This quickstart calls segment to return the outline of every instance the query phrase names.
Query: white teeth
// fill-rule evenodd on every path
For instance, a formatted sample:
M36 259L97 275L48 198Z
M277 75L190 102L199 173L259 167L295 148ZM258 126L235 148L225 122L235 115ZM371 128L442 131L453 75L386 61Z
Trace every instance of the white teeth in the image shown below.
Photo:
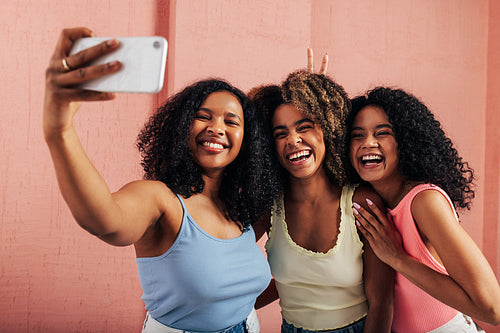
M289 155L288 159L289 158L291 160L299 158L304 156L308 156L310 155L310 151L306 150L305 150Z
M206 142L202 142L202 145L205 146L212 148L218 149L222 149L224 148L221 144L209 142L204 141Z
M364 155L366 156L362 156L362 161L381 160L382 159L381 156L377 155Z

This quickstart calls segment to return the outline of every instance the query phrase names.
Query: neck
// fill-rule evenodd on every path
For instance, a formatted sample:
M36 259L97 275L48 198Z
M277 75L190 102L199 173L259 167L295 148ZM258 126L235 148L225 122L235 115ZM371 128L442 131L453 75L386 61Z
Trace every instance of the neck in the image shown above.
M403 198L416 184L415 182L406 180L402 178L395 179L381 183L372 182L371 184L374 189L380 196L383 200L387 208L392 209L396 207L397 205Z
M291 175L286 189L286 195L289 200L314 203L320 200L329 198L332 194L337 192L338 187L331 184L323 167L319 172L312 176L307 178L294 178Z
M202 194L210 198L212 201L216 202L220 201L219 196L219 192L223 177L223 171L220 172L208 174L204 174L203 177L205 184Z

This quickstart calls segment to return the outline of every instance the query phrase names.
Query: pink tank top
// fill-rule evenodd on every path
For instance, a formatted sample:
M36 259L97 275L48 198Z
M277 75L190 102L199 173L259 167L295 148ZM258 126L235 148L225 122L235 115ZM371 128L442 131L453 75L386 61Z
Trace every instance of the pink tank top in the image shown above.
M394 316L392 328L392 332L410 332L414 333L427 332L437 328L445 324L457 315L458 311L442 303L434 298L405 278L402 274L396 273L396 278L394 300ZM402 237L404 248L410 255L434 270L444 274L448 274L446 270L429 252L421 238L412 216L411 209L411 205L414 198L418 193L427 190L434 190L439 192L445 196L456 215L451 199L442 189L435 185L429 184L422 184L414 187L400 202L393 210L389 210L389 213L392 217L395 225Z

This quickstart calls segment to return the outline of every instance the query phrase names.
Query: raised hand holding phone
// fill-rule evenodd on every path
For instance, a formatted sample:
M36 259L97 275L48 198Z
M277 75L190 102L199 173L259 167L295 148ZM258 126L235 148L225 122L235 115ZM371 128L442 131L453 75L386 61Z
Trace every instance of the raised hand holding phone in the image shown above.
M118 61L122 64L119 71L112 75L99 77L81 84L80 87L85 89L104 92L147 93L156 93L160 91L163 86L167 51L167 42L164 37L156 36L149 36L145 37L117 37L113 38L99 37L82 38L75 41L71 49L70 54L78 55L82 51L109 40L116 40L120 43L115 51L98 58L89 64L96 65Z

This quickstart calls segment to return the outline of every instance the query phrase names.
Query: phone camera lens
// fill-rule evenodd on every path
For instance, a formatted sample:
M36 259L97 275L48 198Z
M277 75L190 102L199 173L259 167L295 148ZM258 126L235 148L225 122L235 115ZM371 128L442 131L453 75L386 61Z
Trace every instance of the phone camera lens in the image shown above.
M153 44L154 48L160 48L160 42L159 41L155 41Z

